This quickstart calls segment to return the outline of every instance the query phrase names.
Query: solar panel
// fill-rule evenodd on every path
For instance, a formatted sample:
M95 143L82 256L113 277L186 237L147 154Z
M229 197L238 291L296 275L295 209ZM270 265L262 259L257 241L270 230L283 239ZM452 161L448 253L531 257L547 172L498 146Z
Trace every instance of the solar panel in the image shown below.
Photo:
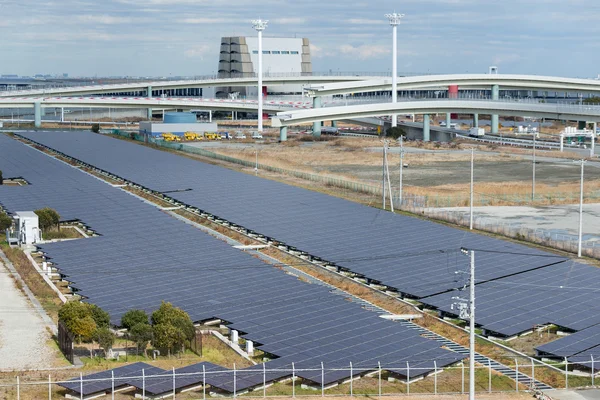
M32 184L21 187L0 186L0 203L10 211L34 209L48 206L56 209L63 219L78 219L99 233L99 237L44 244L38 246L81 295L109 312L113 323L118 325L121 315L131 309L142 309L151 312L164 300L183 308L196 322L221 317L252 338L255 331L257 345L277 347L281 363L297 362L315 367L325 358L331 363L368 358L403 362L413 359L412 348L420 359L439 360L439 367L461 360L462 356L443 349L436 342L420 337L414 330L391 321L387 321L351 302L331 293L327 286L305 283L166 214L123 191L0 134L0 168L25 177ZM234 387L231 374L213 375L211 385L230 391ZM240 378L237 388L255 386L256 376L249 373L247 378ZM155 376L148 383L156 382L157 390L164 390L165 380ZM406 350L391 357L389 349L393 345ZM339 330L340 325L349 328L353 325L370 328ZM149 375L161 375L162 371L148 370ZM106 386L92 387L88 390L106 390ZM310 321L313 331L306 330L306 321ZM77 383L68 387L77 392ZM135 387L139 381L130 381Z
M590 327L543 345L536 347L536 351L539 356L570 357L588 350L592 349L600 344L600 324Z

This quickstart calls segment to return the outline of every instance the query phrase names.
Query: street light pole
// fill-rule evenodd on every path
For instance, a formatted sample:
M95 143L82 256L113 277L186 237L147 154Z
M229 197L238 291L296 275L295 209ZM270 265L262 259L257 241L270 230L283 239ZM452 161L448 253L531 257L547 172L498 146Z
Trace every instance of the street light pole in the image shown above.
M397 26L400 24L401 20L404 16L404 14L391 13L393 14L388 14L384 15L389 19L390 26L391 24L393 31L393 49L392 78L392 103L397 103ZM391 126L396 128L397 124L397 114L392 114L392 121Z
M400 136L400 161L399 182L399 201L398 208L401 209L403 202L403 166L404 162L403 161L404 157L403 136Z
M258 32L258 132L263 132L263 89L262 64L262 33L266 28L269 20L263 20L259 19L252 21L253 28Z

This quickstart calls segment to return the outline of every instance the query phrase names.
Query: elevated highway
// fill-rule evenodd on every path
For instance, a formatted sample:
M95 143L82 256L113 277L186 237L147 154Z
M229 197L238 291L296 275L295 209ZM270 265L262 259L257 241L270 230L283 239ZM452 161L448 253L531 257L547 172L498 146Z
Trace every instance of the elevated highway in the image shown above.
M232 87L257 86L257 77L241 77L239 78L211 78L195 80L159 81L153 81L99 85L80 86L10 91L0 92L0 97L56 96L100 95L127 92L143 92L148 93L154 90L162 90L215 87ZM338 82L373 80L375 77L353 75L347 76L323 75L300 76L292 74L288 76L276 74L270 75L266 74L263 78L263 85L266 86L323 84Z
M449 86L457 85L461 88L477 88L489 90L495 85L507 90L533 90L588 93L600 93L600 80L529 75L479 74L450 74L448 75L433 75L406 77L398 78L397 86L398 90L436 89L447 90ZM379 91L392 91L392 78L379 79L330 83L321 85L313 85L307 89L310 96L320 96Z
M534 117L568 120L600 121L600 106L564 104L553 104L534 102L523 102L496 100L449 99L423 100L405 101L397 103L389 103L367 104L355 106L320 108L279 112L272 122L272 126L280 128L281 140L287 140L287 126L303 123L320 123L320 121L376 117L394 114L424 114L424 140L429 141L430 137L429 114L455 112L469 114L499 114L509 116L521 116L526 115Z

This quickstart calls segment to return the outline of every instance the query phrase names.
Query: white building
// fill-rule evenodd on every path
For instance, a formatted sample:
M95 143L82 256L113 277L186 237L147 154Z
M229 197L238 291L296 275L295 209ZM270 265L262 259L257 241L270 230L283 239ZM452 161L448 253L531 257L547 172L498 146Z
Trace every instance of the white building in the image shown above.
M263 55L263 74L274 76L308 75L312 74L312 66L310 52L310 44L308 38L283 38L263 37L262 41ZM218 73L219 78L256 76L258 69L258 37L222 37L221 42ZM220 87L216 89L216 97L225 97L232 93L238 92L240 96L254 97L258 95L257 86L244 88L236 87ZM301 85L287 86L277 86L263 87L263 92L266 96L273 94L301 93L302 89Z

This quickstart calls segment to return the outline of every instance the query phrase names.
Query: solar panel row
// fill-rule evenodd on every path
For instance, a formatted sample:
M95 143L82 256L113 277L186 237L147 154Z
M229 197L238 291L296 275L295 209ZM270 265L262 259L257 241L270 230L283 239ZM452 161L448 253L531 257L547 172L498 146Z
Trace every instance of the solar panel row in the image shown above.
M294 362L307 368L318 368L323 361L330 365L347 365L350 361L375 367L378 361L385 365L403 365L408 361L432 370L435 359L440 367L456 362L463 357L441 348L436 342L421 337L412 330L394 322L387 321L332 293L324 286L305 283L178 220L126 193L25 145L0 135L0 169L11 175L26 177L30 185L18 187L0 186L0 204L10 211L33 210L48 206L54 208L66 219L79 219L102 235L94 238L45 244L39 246L81 294L110 313L112 322L118 324L122 313L135 308L151 312L164 300L182 308L196 321L219 318L231 323L257 345L272 346L270 351L279 358L268 363L270 369L272 365L289 365ZM326 383L335 378L335 373L325 375ZM222 384L231 389L233 382L227 381ZM319 383L322 377L310 375ZM352 329L361 325L362 330Z
M182 189L193 189L169 194L172 198L279 241L393 288L411 297L428 298L426 302L443 308L452 304L443 293L460 287L465 283L454 274L457 269L467 270L467 258L454 251L462 246L479 250L477 258L477 276L480 283L517 275L566 260L542 251L418 219L385 212L344 200L237 172L135 144L87 132L53 132L49 133L26 133L26 137L158 192ZM531 328L536 309L523 302L518 305L522 311L510 313L510 307L478 312L481 325L498 334L508 336ZM573 310L557 308L547 318L560 319ZM507 292L503 292L504 298L495 297L492 301L497 305L514 298ZM427 297L438 295L442 301L431 300ZM587 324L580 320L579 327ZM450 253L441 250L453 249Z

